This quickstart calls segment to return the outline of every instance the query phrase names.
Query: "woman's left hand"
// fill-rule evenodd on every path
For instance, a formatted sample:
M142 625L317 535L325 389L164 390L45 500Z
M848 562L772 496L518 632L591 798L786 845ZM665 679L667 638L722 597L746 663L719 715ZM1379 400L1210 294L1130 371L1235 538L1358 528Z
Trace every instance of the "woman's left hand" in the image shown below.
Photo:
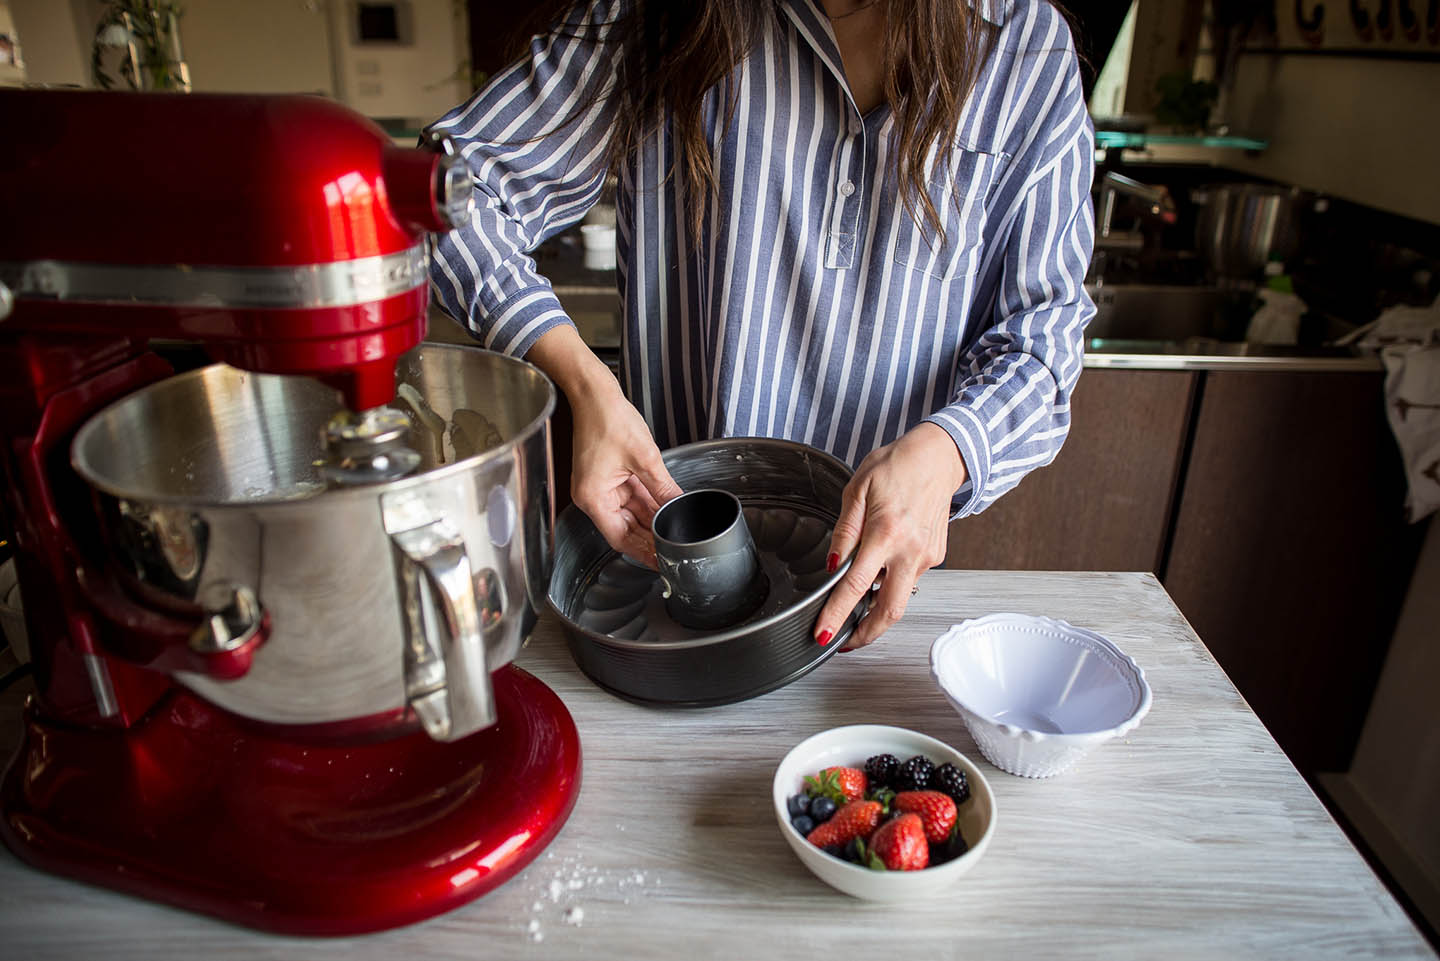
M889 445L876 449L865 458L844 490L841 513L833 532L828 563L832 571L854 549L853 563L833 590L816 623L816 642L827 645L863 596L878 582L880 586L869 613L861 620L844 649L866 646L878 638L903 615L920 573L944 561L952 496L969 475L953 439L940 427L924 421Z

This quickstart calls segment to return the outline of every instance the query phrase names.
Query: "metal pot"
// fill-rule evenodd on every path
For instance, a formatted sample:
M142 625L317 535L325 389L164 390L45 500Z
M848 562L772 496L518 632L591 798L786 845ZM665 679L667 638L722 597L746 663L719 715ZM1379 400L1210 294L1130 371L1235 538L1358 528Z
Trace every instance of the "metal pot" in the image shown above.
M1198 206L1196 247L1206 264L1212 278L1218 280L1257 280L1271 257L1287 258L1296 251L1298 244L1298 217L1306 194L1298 188L1263 184L1237 183L1210 185L1199 189L1192 196Z
M403 358L396 373L401 395L419 411L413 442L422 459L412 476L367 486L327 488L320 472L322 430L337 407L336 392L309 378L257 375L219 364L162 381L105 408L79 430L72 447L73 467L94 489L112 564L132 597L153 612L222 611L234 630L269 628L243 676L228 680L192 671L175 671L177 681L238 715L278 724L321 725L412 710L434 738L453 741L495 721L488 674L512 660L533 626L549 580L552 518L549 422L556 398L549 380L528 364L475 348L426 344Z

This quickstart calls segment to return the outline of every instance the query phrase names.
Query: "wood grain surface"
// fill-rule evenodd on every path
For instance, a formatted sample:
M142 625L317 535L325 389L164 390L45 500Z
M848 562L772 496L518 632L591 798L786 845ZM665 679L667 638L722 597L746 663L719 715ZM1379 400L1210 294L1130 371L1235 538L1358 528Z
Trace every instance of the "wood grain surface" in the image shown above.
M1153 577L1147 574L931 572L902 622L873 647L836 656L804 679L760 699L716 709L685 711L638 707L599 692L573 667L556 623L544 619L517 662L554 687L575 716L584 745L584 783L574 815L550 849L508 884L475 903L420 925L362 938L311 940L266 935L39 873L0 851L0 955L7 958L282 959L613 959L861 957L868 958L1426 958L1435 956L1253 715ZM775 767L791 746L817 731L852 722L909 726L952 744L980 764L996 794L998 825L985 858L943 899L898 906L872 905L835 892L806 872L779 835L768 792ZM928 644L950 623L999 610L1050 615L1102 632L1138 660L1154 689L1153 709L1136 732L1100 748L1055 780L1031 781L1000 773L981 758L963 725L928 677ZM6 699L0 734L13 745L18 715L14 697Z

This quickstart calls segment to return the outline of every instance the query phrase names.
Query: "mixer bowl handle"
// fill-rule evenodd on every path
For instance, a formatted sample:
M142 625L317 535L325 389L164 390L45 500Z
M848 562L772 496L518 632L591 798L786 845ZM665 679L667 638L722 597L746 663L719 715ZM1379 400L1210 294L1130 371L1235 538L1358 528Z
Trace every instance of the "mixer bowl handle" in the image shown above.
M407 701L433 740L452 742L493 724L496 718L483 635L485 616L492 605L477 598L477 584L462 535L455 525L443 517L432 516L420 496L383 497L385 525L392 543L404 634L404 670Z

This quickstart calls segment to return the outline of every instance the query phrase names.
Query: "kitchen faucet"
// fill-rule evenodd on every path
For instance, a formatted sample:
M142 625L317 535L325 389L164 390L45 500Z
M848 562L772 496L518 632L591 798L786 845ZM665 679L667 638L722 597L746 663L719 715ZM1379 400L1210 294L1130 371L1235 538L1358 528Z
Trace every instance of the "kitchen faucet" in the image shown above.
M1133 197L1148 205L1141 215L1142 219L1153 218L1165 224L1174 224L1177 216L1175 204L1168 189L1162 185L1153 186L1144 184L1129 177L1111 171L1105 173L1101 181L1095 250L1087 280L1098 288L1103 285L1112 250L1138 252L1144 247L1145 240L1138 228L1122 232L1113 230L1114 211L1121 195Z
M1104 174L1101 183L1098 246L1129 246L1127 242L1104 243L1111 239L1113 215L1119 195L1132 196L1149 205L1146 214L1157 218L1167 224L1173 224L1176 220L1176 206L1166 186L1150 186L1112 171Z

